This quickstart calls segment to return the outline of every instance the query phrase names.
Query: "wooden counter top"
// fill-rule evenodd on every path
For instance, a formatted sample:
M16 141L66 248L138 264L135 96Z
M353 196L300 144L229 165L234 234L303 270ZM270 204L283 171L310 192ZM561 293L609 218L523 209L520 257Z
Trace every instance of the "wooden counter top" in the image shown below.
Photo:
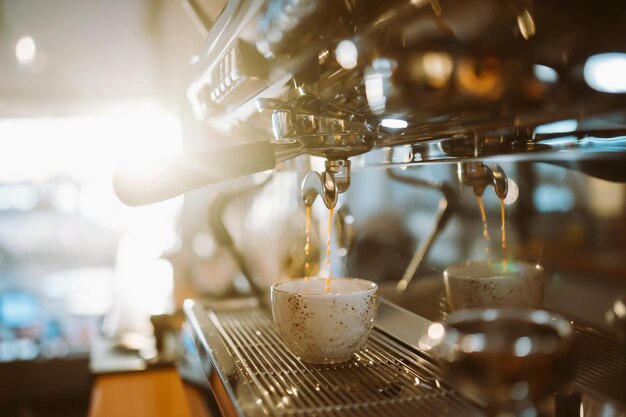
M185 387L176 369L170 368L139 372L101 375L94 378L89 414L90 417L210 417L210 413L193 387Z

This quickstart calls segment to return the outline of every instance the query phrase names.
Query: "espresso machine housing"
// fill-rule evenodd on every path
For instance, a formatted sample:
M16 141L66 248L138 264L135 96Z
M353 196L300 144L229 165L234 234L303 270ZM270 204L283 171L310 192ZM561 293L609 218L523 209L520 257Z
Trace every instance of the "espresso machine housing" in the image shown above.
M216 241L230 252L247 284L241 293L185 302L186 329L194 343L222 414L230 416L287 415L483 415L483 403L447 381L438 363L422 345L432 323L445 319L449 311L445 301L438 267L465 259L468 250L446 257L437 253L439 239L466 242L482 235L465 225L481 221L473 197L513 202L520 195L509 221L518 229L520 258L539 251L530 231L541 213L522 195L538 185L541 176L532 167L544 166L573 176L617 183L626 182L626 85L614 72L626 68L626 8L621 1L507 0L397 0L384 2L361 0L228 0L222 9L209 1L187 0L186 5L205 36L204 47L192 60L196 73L186 94L196 118L239 145L171 158L149 176L135 177L129 169L118 171L115 189L128 204L146 204L229 178L273 169L265 181L251 180L239 190L226 192L211 205L209 224ZM338 272L378 280L383 297L368 348L346 364L321 367L302 363L283 346L273 327L265 301L269 282L302 273L303 256L291 256L292 270L260 279L254 265L255 248L236 236L259 204L250 204L260 190L271 187L295 198L297 212L315 204L319 211L337 209L334 251L341 260ZM542 307L570 318L577 333L573 380L546 401L539 411L549 416L626 415L626 352L623 338L626 315L622 293L626 293L626 273L619 271L606 280L607 263L592 260L571 263L566 273L559 269L570 248L566 245L539 259L550 273ZM402 226L421 203L432 212L416 240ZM624 256L624 239L616 238L610 245ZM593 192L585 188L576 192L591 200ZM273 251L257 254L271 264ZM386 216L380 217L371 207L382 207ZM303 226L293 245L300 245ZM471 222L465 213L474 209Z

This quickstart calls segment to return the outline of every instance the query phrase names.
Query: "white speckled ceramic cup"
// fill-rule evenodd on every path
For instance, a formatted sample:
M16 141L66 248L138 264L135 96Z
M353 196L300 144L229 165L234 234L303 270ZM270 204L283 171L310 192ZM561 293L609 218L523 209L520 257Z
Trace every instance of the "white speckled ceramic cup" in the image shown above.
M478 261L449 267L444 272L444 278L447 298L453 311L467 309L508 307L509 308L536 308L541 305L543 298L544 277L543 270L541 266L524 262L510 262L504 272L502 263L493 263L486 261Z
M353 278L331 278L330 291L325 291L326 278L303 278L274 284L271 288L271 299L274 322L283 341L292 352L306 362L318 364L328 364L345 362L363 346L373 325L378 306L377 285L371 281Z

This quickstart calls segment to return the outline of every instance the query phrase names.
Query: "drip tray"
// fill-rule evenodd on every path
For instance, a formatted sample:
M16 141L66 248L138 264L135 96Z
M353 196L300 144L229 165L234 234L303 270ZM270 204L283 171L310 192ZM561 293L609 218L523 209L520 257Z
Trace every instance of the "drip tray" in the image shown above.
M619 344L614 338L587 327L577 326L577 339L575 347L576 369L574 382L583 388L600 396L616 399L626 404L626 346Z
M469 406L451 390L443 385L421 362L419 358L379 331L374 331L368 342L368 346L358 353L351 362L333 366L316 366L303 363L285 347L274 330L274 325L265 315L253 310L216 314L220 331L231 348L239 370L259 398L263 399L267 408L275 415L315 415L323 412L338 411L358 411L360 415L380 416L384 408L386 413L396 412L401 415L422 410L430 415L442 415L449 408L465 409Z
M347 416L479 416L485 414L480 408L463 397L441 379L435 363L412 347L429 322L390 303L382 301L376 325L369 338L366 347L352 357L351 361L338 365L315 365L304 363L291 353L280 339L268 314L251 299L212 305L208 310L202 303L187 301L185 308L191 331L220 409L225 416L320 416L324 415ZM606 398L623 399L625 363L618 344L593 332L579 329L578 370L574 385L590 387Z

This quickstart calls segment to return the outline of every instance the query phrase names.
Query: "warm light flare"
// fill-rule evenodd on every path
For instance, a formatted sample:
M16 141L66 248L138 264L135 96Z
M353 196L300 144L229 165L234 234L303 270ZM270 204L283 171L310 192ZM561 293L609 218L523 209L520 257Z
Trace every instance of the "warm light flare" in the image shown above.
M182 205L181 198L138 208L130 208L121 203L113 193L112 180L114 169L124 161L132 160L134 170L142 176L151 162L181 152L181 128L179 119L155 101L142 100L127 103L96 115L52 118L28 118L0 120L0 183L6 184L4 195L0 200L0 209L36 210L42 202L45 208L64 212L97 225L117 236L121 235L114 267L102 273L96 270L78 271L71 293L77 296L68 300L76 314L101 314L113 304L113 309L105 321L110 335L130 329L150 331L149 315L170 311L173 303L173 265L160 257L177 242L176 221ZM66 250L74 250L79 240L75 229L60 225L57 242ZM27 58L28 43L15 52L19 57ZM59 279L52 276L49 281L53 287L58 285ZM68 272L62 278L66 280L75 277ZM98 242L102 237L94 236L88 238ZM90 280L83 279L88 272Z
M433 339L440 339L444 336L445 332L445 330L442 324L440 323L434 323L428 327L428 336Z
M623 75L626 74L626 53L604 53L591 56L586 62L584 66L584 76L585 80L590 87L600 92L613 93L626 93L626 77Z
M548 84L553 84L559 81L559 76L557 71L550 67L543 65L538 64L533 66L533 71L536 78L541 81Z
M27 65L32 64L35 60L37 52L37 48L34 39L30 36L24 36L17 41L15 48L15 52L17 60L20 65Z
M149 161L167 155L179 153L181 149L181 128L179 119L154 102L139 101L97 116L84 117L21 119L0 120L0 183L46 183L56 178L66 178L76 184L76 192L66 196L62 206L77 208L82 215L104 226L119 230L127 230L148 227L164 217L172 218L179 209L180 200L175 200L140 209L131 209L122 204L113 193L112 180L114 170L122 161L133 160L138 172Z
M404 120L400 119L392 118L386 118L381 121L381 126L392 129L403 129L407 127L408 127L408 122Z
M436 88L443 88L449 81L453 71L453 61L449 53L443 52L426 52L422 58L422 64L425 77L430 85Z
M97 116L84 117L20 119L0 120L0 182L45 181L56 176L67 176L80 180L88 180L105 175L110 177L115 166L126 160L132 159L138 161L154 158L158 156L180 152L181 144L180 122L177 118L159 106L152 103L141 102L130 107Z
M503 201L505 205L510 205L514 204L517 200L519 196L519 188L517 184L513 179L507 178L507 184L508 182L507 190L508 188L507 194Z
M345 69L352 69L356 67L358 62L358 50L356 45L352 41L348 40L342 40L337 46L335 51L335 55L338 63Z

